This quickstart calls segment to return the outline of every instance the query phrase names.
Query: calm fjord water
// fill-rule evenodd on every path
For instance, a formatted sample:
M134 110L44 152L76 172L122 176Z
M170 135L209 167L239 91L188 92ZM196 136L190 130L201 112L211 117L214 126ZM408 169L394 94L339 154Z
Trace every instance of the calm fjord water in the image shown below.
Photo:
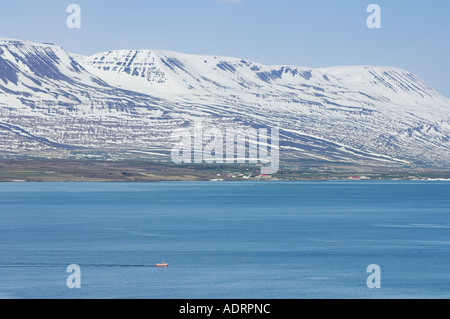
M450 298L450 182L353 182L172 182L148 183L0 183L0 298ZM70 289L66 287L67 267L70 263L81 266L81 289ZM378 264L381 268L381 289L369 289L366 285L368 264ZM168 268L151 267L163 258L170 264Z

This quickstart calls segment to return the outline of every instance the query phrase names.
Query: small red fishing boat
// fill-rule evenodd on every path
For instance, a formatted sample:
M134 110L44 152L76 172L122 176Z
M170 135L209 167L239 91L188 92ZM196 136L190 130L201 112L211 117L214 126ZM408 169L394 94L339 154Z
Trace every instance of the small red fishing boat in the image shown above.
M155 267L168 267L168 263L164 262L164 258L161 263L155 264Z

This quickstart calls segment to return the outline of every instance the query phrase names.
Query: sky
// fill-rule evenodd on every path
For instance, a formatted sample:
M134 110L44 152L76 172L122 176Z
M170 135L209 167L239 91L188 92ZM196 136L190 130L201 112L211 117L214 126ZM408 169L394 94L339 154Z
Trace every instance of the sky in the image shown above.
M170 50L184 53L238 57L269 65L296 65L310 67L320 67L350 65L370 65L399 67L414 73L443 94L450 98L450 0L415 1L407 0L189 0L129 0L125 1L105 0L0 0L0 38L10 38L40 42L50 42L61 46L68 52L88 55L116 49L143 49ZM65 23L69 15L66 10L71 3L81 7L81 29L69 29ZM381 28L368 29L366 22L369 15L366 8L371 4L378 4L381 10Z

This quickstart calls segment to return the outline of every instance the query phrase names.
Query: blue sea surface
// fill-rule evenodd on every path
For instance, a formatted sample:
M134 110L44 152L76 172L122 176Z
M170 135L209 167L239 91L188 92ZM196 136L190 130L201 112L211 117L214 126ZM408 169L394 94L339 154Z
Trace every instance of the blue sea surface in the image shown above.
M0 183L0 298L200 298L271 298L275 299L326 298L450 298L450 182L388 181L337 181L333 182L169 182L147 183ZM66 284L68 276L67 265L78 264L81 270L81 289L69 289ZM380 265L381 273L381 288L368 289L366 282L369 275L366 268L372 264ZM163 259L170 264L167 268L153 267Z

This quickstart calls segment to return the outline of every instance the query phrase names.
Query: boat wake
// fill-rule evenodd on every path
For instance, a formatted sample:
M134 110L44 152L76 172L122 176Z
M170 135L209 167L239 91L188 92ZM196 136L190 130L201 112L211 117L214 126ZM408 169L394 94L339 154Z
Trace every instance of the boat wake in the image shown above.
M26 267L66 267L70 264L54 263L1 263L0 268L5 268L9 267L13 268ZM138 264L78 264L81 268L84 267L96 267L103 268L101 267L112 268L116 267L119 268L135 268L154 267L158 267L154 265Z

